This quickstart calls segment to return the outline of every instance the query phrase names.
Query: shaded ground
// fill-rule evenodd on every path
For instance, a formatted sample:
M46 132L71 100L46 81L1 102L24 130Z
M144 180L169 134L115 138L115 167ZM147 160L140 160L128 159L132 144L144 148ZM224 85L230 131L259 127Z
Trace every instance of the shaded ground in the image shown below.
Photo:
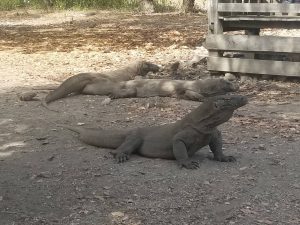
M89 127L119 128L155 125L176 121L200 103L166 98L134 99L117 99L106 105L100 104L106 97L96 96L74 96L52 103L51 107L60 110L59 114L48 111L40 106L40 101L20 102L15 94L41 85L54 84L73 74L84 71L97 71L116 68L138 58L143 58L161 64L176 60L190 60L195 52L188 44L194 45L204 39L206 27L202 27L206 22L205 17L170 15L138 16L128 14L100 13L86 19L83 13L72 13L73 23L69 24L64 13L42 16L27 16L25 22L15 15L1 14L2 21L0 43L0 139L0 225L23 224L76 224L80 225L103 224L200 224L209 225L232 224L292 224L300 224L300 179L299 150L300 90L299 83L264 81L253 81L242 84L240 93L251 96L249 105L237 111L232 119L221 127L224 138L224 151L237 157L237 163L220 163L209 160L210 151L206 147L196 156L201 162L200 169L193 171L179 169L174 161L147 159L135 155L125 164L115 164L109 151L88 146L78 141L74 134L56 127L53 123L79 124ZM82 25L101 20L92 28ZM38 98L44 97L46 92L40 91ZM179 39L172 39L175 33Z

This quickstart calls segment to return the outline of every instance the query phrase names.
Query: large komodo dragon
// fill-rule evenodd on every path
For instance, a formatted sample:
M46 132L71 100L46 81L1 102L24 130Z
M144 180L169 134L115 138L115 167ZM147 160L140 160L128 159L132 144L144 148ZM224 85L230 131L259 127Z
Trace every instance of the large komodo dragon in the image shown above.
M123 162L129 159L130 154L135 153L147 157L153 158L176 159L180 166L190 169L195 169L199 166L197 161L190 158L201 148L208 145L213 153L215 160L225 162L235 161L234 156L224 156L222 149L222 142L221 133L217 128L217 126L229 120L236 109L248 103L247 97L238 95L218 96L204 102L197 108L187 115L181 120L174 123L158 126L139 128L124 130L115 130L89 129L64 125L59 125L76 132L80 134L80 140L90 145L106 148L111 148L116 149L116 156L117 162Z
M109 95L114 98L137 97L150 97L154 96L167 97L174 97L186 99L190 100L201 101L206 97L225 94L229 92L233 92L238 90L239 86L235 83L233 83L223 79L216 79L195 80L191 81L183 80L177 80L155 79L145 79L133 80L122 82L117 83L112 91Z
M133 79L137 76L145 76L149 71L156 72L159 70L159 66L146 61L138 61L118 70L109 71L101 73L80 73L71 77L67 79L58 87L53 91L48 94L42 104L47 107L47 104L61 98L65 97L71 93L84 94L92 94L101 87L104 94L111 90L111 85L115 82L125 81Z

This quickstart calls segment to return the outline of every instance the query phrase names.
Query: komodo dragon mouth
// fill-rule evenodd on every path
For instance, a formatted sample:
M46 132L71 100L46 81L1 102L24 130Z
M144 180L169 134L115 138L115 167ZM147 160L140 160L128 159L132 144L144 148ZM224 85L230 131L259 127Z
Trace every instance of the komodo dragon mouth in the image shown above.
M234 110L247 104L248 103L248 99L246 96L236 95L225 95L221 96L217 96L213 98L215 103L215 106L221 110L229 109L233 109Z

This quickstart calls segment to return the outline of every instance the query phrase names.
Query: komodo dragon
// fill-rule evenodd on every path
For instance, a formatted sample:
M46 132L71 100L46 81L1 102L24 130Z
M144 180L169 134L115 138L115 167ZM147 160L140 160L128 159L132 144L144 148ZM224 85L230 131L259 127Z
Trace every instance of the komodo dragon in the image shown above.
M80 134L80 140L90 145L106 148L116 148L116 156L117 162L124 162L128 160L130 154L135 153L146 157L153 158L176 159L180 166L190 169L195 169L199 166L198 162L190 158L200 149L208 144L214 156L214 160L225 162L235 161L234 156L224 156L222 149L222 142L221 133L217 128L217 126L229 120L236 109L247 104L247 97L238 95L224 95L211 98L203 103L197 108L187 115L181 120L171 124L149 127L121 130L88 129L63 125L59 125L76 132Z
M109 95L113 98L138 97L151 97L155 96L168 97L174 97L186 99L190 100L201 101L206 97L225 94L229 92L233 92L238 90L239 88L237 84L226 81L228 80L213 78L215 79L195 80L191 81L183 80L177 80L155 79L148 79L132 80L118 83L113 90Z
M53 91L48 94L42 104L47 107L47 104L61 98L65 97L71 93L75 93L92 94L96 88L98 92L100 86L104 94L107 93L107 89L110 91L114 82L125 81L132 79L137 76L145 76L149 71L156 72L159 70L159 66L146 61L139 61L117 70L109 71L102 73L80 73L71 77L66 80L57 88Z

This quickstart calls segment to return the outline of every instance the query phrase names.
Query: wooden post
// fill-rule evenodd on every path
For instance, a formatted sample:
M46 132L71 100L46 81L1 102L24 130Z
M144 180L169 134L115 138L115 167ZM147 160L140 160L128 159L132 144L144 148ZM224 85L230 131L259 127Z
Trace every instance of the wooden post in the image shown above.
M220 0L209 0L208 11L209 32L209 34L207 35L214 34L223 34L223 28L222 23L219 18L218 7L218 1ZM222 56L223 53L219 51L209 51L209 56L215 56L213 57Z
M245 30L245 35L258 35L258 37L260 33L260 29L258 28L254 28L256 29L251 29ZM256 54L254 53L244 53L245 58L254 59Z
M209 0L209 20L209 29L210 33L215 34L219 34L223 33L223 28L221 20L219 19L218 6L218 1L220 0Z

